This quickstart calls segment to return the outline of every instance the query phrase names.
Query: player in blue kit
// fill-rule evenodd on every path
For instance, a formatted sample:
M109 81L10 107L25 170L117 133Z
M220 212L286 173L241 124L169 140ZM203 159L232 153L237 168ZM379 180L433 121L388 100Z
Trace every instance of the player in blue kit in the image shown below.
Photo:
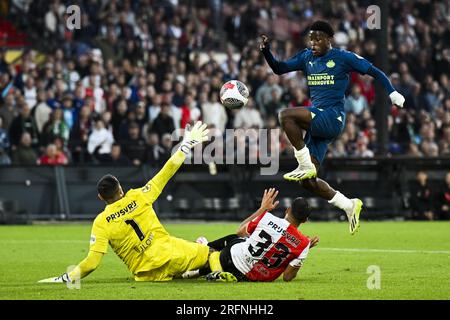
M346 116L344 109L345 92L349 82L349 73L355 71L364 74L369 74L382 84L388 93L393 104L402 107L405 100L403 96L395 90L386 75L364 58L352 52L333 48L331 44L334 35L334 31L330 24L324 21L316 21L310 26L309 35L310 47L299 52L287 61L279 61L271 54L268 36L262 35L260 48L267 62L274 72L279 75L294 71L302 71L306 77L313 106L308 108L304 107L291 108L283 110L279 113L280 124L294 148L294 153L299 165L295 170L284 175L285 179L292 181L299 181L306 189L346 212L349 222L349 231L353 235L359 227L359 218L363 203L360 199L350 199L332 188L324 180L317 178L317 171L325 156L328 145L337 138L344 129Z

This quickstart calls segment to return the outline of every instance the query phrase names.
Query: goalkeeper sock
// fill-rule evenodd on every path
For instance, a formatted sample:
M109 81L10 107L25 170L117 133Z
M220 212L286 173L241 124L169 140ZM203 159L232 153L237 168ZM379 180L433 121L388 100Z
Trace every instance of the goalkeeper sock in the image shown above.
M208 260L211 271L223 271L221 266L219 256L220 258L220 252L218 251L213 251L209 256Z
M333 198L327 202L345 211L347 215L348 218L351 213L353 208L353 202L348 198L344 195L338 191L337 191Z

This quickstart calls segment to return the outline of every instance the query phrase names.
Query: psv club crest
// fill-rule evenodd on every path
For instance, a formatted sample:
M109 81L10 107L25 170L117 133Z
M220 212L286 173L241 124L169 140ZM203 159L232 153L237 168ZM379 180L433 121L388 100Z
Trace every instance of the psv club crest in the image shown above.
M335 66L335 62L333 60L329 60L326 64L327 67L329 68L333 68Z

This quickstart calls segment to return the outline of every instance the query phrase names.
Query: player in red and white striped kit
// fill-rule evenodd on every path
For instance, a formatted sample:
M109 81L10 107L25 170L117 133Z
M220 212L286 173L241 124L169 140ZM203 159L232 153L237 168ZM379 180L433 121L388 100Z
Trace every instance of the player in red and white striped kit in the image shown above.
M213 272L207 275L207 280L237 281L272 281L276 279L283 273L283 281L290 281L294 279L307 256L310 248L316 245L319 241L319 237L310 238L302 234L298 229L299 225L306 222L310 214L310 208L308 203L303 197L296 198L287 210L284 218L278 218L269 212L277 206L279 202L275 201L278 191L273 188L265 190L260 208L252 215L242 222L236 234L219 239L208 244L212 248L221 251L216 253L216 263L210 259L210 268Z

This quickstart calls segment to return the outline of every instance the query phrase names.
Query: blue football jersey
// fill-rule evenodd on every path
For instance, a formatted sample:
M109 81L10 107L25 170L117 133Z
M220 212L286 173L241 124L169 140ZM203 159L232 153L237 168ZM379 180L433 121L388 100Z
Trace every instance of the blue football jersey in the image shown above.
M279 66L278 74L294 71L301 71L305 74L310 92L310 96L314 106L320 108L337 107L343 109L344 105L345 92L349 82L349 73L354 71L365 74L372 65L368 60L352 52L334 48L330 49L326 54L320 57L313 56L312 50L308 48L301 51L288 60L280 63Z

